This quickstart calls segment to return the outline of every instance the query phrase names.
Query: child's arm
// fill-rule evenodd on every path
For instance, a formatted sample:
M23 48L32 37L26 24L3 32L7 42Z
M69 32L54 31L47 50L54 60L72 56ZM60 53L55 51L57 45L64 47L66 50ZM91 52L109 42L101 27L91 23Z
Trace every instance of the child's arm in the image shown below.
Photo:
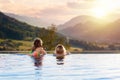
M56 56L56 51L54 51L53 54L53 56Z
M56 56L55 52L54 54L53 52L53 56Z
M66 55L70 55L71 53L68 51L66 51Z

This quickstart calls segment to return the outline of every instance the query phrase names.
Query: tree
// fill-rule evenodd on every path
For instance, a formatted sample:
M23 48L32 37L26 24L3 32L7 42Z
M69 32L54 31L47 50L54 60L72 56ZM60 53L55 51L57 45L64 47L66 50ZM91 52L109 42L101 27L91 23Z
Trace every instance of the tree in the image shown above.
M0 31L0 38L3 38L4 40L4 33Z
M111 44L107 47L111 50L115 50L116 49L114 44Z

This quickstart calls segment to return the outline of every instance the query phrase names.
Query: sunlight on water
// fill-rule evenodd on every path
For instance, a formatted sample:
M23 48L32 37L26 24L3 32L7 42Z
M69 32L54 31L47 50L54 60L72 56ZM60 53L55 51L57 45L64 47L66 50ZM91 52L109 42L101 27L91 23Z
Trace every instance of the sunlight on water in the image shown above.
M120 80L120 54L74 54L67 56L63 62L61 62L65 64L58 65L55 57L49 54L45 56L43 62L39 66L35 66L34 61L31 57L27 55L13 54L0 54L0 80Z

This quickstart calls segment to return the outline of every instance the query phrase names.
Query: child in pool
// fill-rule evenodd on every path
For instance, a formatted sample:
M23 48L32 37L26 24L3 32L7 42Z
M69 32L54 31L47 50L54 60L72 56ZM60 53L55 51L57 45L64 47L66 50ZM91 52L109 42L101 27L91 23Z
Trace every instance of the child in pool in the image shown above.
M57 57L55 58L61 60L65 58L65 56L69 54L66 50L64 46L62 44L58 44L55 49L55 53L53 54Z
M40 38L36 38L34 41L32 49L32 56L36 59L42 59L42 58L46 53L47 52L43 49L42 45L43 43L41 39Z

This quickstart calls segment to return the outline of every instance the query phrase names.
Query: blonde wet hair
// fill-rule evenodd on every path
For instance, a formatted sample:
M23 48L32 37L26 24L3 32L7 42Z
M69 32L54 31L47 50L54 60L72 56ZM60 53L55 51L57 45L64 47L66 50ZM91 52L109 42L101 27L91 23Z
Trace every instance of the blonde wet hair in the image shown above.
M66 49L65 48L62 44L58 44L55 48L55 53L57 53L57 51L63 51L61 52L66 53Z

